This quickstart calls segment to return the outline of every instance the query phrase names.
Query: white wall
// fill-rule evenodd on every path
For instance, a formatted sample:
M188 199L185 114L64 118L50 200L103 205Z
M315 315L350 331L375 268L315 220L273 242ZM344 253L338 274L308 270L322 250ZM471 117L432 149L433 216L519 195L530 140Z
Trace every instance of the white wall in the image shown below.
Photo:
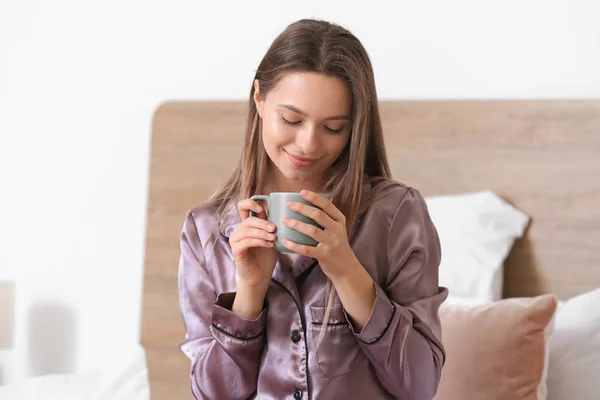
M16 341L13 349L0 350L0 382L33 374L87 370L100 361L118 353L118 349L138 341L140 330L141 290L149 153L149 128L153 110L164 99L246 99L256 65L275 36L291 21L303 17L318 17L336 21L350 28L364 43L373 60L379 94L383 98L600 98L600 3L594 0L446 1L302 1L283 6L280 1L239 1L235 7L226 2L121 0L100 2L66 1L0 0L0 280L16 281Z

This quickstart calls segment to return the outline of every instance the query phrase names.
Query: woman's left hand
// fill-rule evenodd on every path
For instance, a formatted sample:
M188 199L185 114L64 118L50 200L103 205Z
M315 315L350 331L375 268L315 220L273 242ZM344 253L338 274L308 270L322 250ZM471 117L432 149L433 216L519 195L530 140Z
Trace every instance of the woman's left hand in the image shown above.
M283 224L294 229L314 239L318 243L317 247L302 245L285 239L281 240L285 246L296 253L317 259L324 273L332 280L338 280L347 274L352 272L355 266L360 264L350 246L346 229L346 219L342 212L330 201L316 193L304 189L301 193L303 198L318 207L314 207L301 203L289 201L287 207L296 212L314 220L325 229L323 230L295 219L284 218Z

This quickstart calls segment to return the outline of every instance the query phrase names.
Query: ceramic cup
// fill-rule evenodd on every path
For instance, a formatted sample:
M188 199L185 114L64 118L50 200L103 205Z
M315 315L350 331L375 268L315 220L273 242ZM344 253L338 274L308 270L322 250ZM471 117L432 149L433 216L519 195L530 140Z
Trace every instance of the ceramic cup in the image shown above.
M269 195L255 195L250 198L256 201L264 201L267 203L268 215L268 220L276 226L276 239L273 246L281 253L295 253L281 243L281 239L285 238L293 242L300 244L314 247L318 244L314 239L283 224L283 219L286 217L298 220L317 227L323 229L317 222L288 208L286 202L292 201L314 206L316 206L305 199L297 192L273 192ZM332 197L328 194L319 194L329 200ZM250 216L255 216L254 212L250 210Z

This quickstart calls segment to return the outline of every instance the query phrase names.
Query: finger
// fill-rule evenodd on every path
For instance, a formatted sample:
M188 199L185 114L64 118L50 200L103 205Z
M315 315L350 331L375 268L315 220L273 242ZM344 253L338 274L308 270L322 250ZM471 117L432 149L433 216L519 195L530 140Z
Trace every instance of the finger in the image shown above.
M261 239L255 238L246 238L236 243L238 244L237 249L238 252L247 250L251 248L261 247L270 248L274 246L273 242Z
M267 240L275 240L276 236L272 233L275 229L275 226L269 222L256 217L250 217L242 222L240 226L236 228L230 238L230 241L234 243L249 237L261 238Z
M294 252L301 255L314 258L318 258L318 251L316 247L309 246L303 245L296 243L284 238L281 241L284 246Z
M257 213L259 216L266 216L264 209L259 203L251 199L244 199L239 201L237 205L239 214L241 219L244 220L249 217L249 211L251 210ZM261 214L262 211L262 215Z
M256 238L263 239L269 241L273 241L276 239L276 235L274 234L259 228L251 227L247 227L241 232L242 238L240 239L251 238Z
M334 228L337 222L333 220L330 216L318 208L298 202L290 201L286 204L288 208L296 212L314 220L320 225L327 230L332 231Z
M289 227L314 239L315 240L320 243L330 243L331 235L317 227L292 218L285 217L283 220L284 225Z
M307 190L301 190L301 196L305 199L309 201L314 204L325 212L329 216L334 220L338 222L342 222L345 221L345 216L331 201L324 197L314 192Z
M250 217L243 221L244 226L247 227L251 227L261 229L265 231L272 232L276 231L276 226L272 223L265 219L264 219L257 217Z

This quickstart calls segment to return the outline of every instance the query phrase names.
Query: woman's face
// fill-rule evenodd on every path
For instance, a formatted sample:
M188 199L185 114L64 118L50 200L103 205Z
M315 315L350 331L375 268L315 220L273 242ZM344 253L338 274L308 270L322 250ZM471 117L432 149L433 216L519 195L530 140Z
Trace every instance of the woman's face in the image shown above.
M274 167L275 183L280 190L300 190L304 188L315 190L323 184L327 176L327 171L344 149L349 138L352 125L351 117L352 95L350 89L339 79L316 73L288 73L283 77L275 88L268 93L267 98L261 100L259 82L255 81L255 100L259 114L262 119L262 138L264 147Z

